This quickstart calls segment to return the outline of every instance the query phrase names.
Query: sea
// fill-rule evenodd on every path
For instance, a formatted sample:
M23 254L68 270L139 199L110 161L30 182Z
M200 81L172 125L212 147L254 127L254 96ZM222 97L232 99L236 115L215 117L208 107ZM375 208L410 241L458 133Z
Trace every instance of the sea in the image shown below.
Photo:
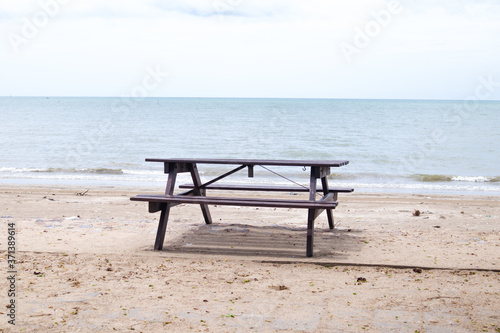
M67 185L82 189L88 186L139 186L164 188L166 179L161 163L145 162L145 158L218 158L320 160L349 160L349 165L332 169L329 182L332 186L351 187L360 192L429 194L500 195L500 101L479 101L306 99L231 98L167 98L23 97L0 97L0 138L3 146L0 152L0 183L19 185ZM308 184L308 169L300 167L256 167L254 179L242 171L227 178L226 183L288 184L295 182ZM224 165L198 165L202 180L207 180L232 168ZM188 174L180 174L179 182L190 181Z

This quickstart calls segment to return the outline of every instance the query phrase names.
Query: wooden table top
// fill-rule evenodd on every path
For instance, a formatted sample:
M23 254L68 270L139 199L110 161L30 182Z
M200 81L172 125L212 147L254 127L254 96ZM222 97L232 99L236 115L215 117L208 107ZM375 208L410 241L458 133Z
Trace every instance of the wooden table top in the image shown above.
M346 160L275 160L253 159L225 159L203 158L168 158L164 159L158 158L147 158L146 161L149 162L176 163L188 163L211 164L245 165L293 166L300 166L323 167L338 167L346 165L350 162Z

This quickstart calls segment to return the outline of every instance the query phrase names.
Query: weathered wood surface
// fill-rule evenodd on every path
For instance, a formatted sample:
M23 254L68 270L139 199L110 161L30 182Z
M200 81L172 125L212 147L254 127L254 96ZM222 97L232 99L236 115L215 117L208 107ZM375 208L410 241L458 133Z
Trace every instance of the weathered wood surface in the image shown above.
M250 166L254 165L296 166L319 167L340 167L348 164L350 162L346 160L331 160L327 161L323 160L273 160L251 159L223 159L193 158L171 158L167 159L155 158L147 158L146 161L149 162L176 163L186 163L209 164L218 164L241 165L245 165Z
M319 209L332 209L336 207L338 203L336 201L322 200L317 201L301 200L288 200L267 198L265 199L255 199L241 198L219 197L192 196L176 195L159 195L145 194L143 195L139 195L129 198L133 201L144 201L156 203L172 203L177 204L181 203L192 204L219 205L247 206L258 207L292 208Z
M309 192L309 187L292 186L270 185L251 185L229 184L211 184L213 185L204 186L203 188L214 190L223 190L246 191L264 191L287 192ZM355 190L352 188L328 188L328 192L350 193ZM182 184L178 187L180 188L190 189L194 188L194 184ZM322 187L318 187L316 191L324 192Z

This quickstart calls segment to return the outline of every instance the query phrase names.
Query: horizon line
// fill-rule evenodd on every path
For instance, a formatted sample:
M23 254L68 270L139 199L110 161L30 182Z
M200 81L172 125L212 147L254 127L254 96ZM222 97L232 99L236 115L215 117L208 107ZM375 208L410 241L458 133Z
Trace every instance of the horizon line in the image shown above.
M460 100L462 99L428 98L360 98L338 97L225 97L203 96L160 96L135 97L127 96L66 96L44 95L18 95L20 96L12 95L0 95L0 98L44 98L48 99L53 98L121 98L126 99L130 98L145 99L280 99L313 100L372 100L379 101L383 100L402 101L466 101L466 99ZM477 100L474 102L500 102L500 99L483 99L481 100Z

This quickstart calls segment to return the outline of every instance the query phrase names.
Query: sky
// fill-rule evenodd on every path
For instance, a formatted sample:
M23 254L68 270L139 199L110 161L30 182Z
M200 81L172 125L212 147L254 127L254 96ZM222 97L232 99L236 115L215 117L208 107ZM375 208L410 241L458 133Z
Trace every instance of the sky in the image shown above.
M210 0L140 0L84 0L0 0L0 96L86 96L314 98L500 100L500 0Z

